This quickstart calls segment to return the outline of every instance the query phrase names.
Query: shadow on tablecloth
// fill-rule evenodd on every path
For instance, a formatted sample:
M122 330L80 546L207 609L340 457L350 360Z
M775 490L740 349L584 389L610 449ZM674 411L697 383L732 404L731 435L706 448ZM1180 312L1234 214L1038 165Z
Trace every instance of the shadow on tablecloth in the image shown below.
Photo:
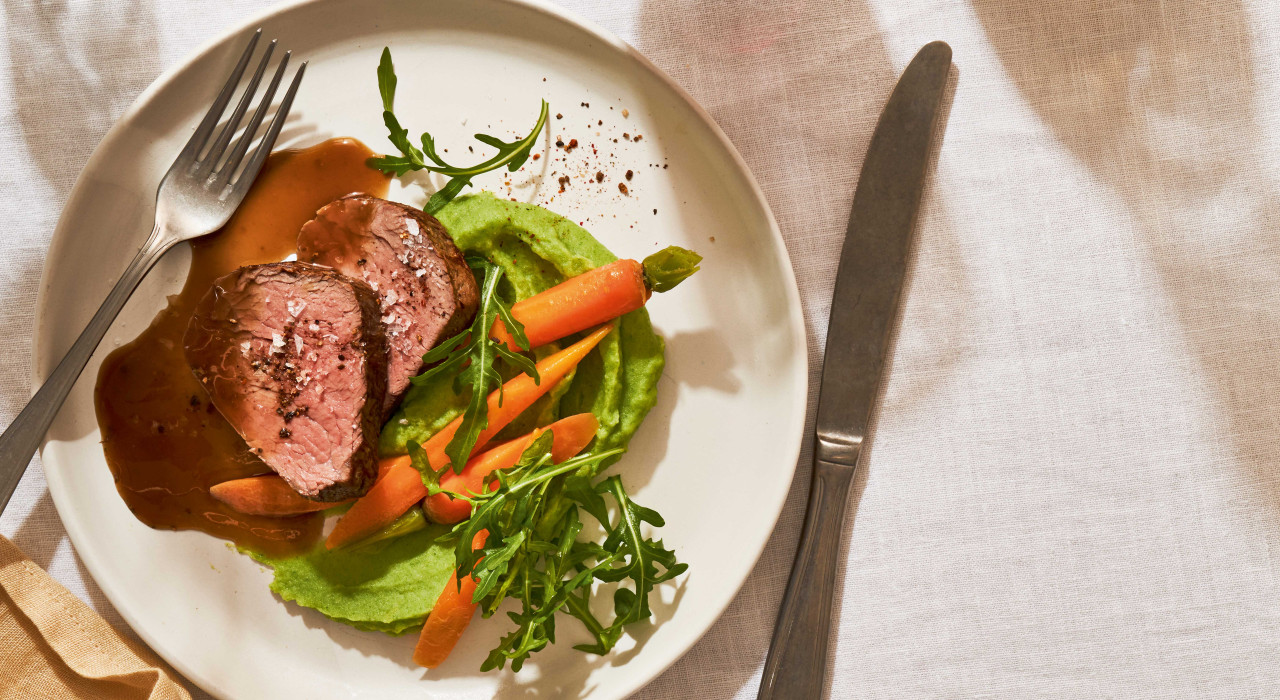
M1259 79L1252 59L1253 39L1246 8L1237 0L1167 0L1156 7L1143 2L1052 0L1033 4L978 0L973 4L1003 64L1027 100L1060 139L1132 212L1145 250L1213 394L1211 398L1226 424L1212 431L1249 471L1244 488L1261 491L1267 504L1280 508L1280 417L1275 408L1280 389L1280 310L1273 302L1280 287L1280 193L1267 176L1263 129L1257 107Z
M786 241L802 296L809 347L810 389L806 434L811 436L832 286L860 165L880 111L898 77L869 8L863 3L784 3L771 15L757 7L748 13L731 12L714 2L645 2L638 13L636 47L693 94L731 139L762 186ZM811 444L806 437L795 479L777 527L757 566L723 616L690 652L638 694L637 698L754 696L802 522L811 466ZM927 289L912 302L911 287L948 287L950 299L971 294L969 281L939 197L929 197L929 186L917 229L915 260L904 291L903 336L896 339L899 363L923 363L925 372L900 374L902 384L882 399L881 410L900 410L928 398L934 386L949 379L966 345L957 338L967 332L967 308L931 308L922 302L931 297ZM858 502L866 485L874 439L855 480L842 549L847 551ZM832 636L840 627L840 605L833 612ZM844 591L845 564L842 560L836 591ZM835 657L838 640L833 639L828 658ZM916 351L902 353L904 342Z

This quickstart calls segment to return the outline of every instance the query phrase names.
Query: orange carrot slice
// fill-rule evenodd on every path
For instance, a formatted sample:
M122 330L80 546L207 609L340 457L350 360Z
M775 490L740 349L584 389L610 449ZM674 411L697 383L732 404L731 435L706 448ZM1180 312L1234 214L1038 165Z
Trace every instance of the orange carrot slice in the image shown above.
M460 585L455 571L438 598L423 627L413 655L414 662L423 667L436 668L445 661L468 626L478 606L472 600L477 584L475 579L469 576ZM488 534L487 530L480 530L473 540L472 550L482 547Z
M514 466L528 447L544 432L552 431L552 461L558 463L576 455L592 441L598 428L598 421L592 413L581 413L562 419L519 438L501 444L471 459L460 474L448 473L440 480L441 487L448 491L464 494L480 493L486 480L494 471ZM423 503L423 510L430 519L438 523L449 524L460 522L471 516L471 505L444 493L427 496Z
M511 309L513 317L522 324L531 349L595 326L644 306L652 293L647 285L641 263L630 259L622 259L591 270L514 304ZM491 328L491 336L505 343L513 350L519 349L499 318Z
M384 477L364 496L357 500L338 522L326 541L326 548L333 549L364 538L391 523L428 494L420 476L406 458L390 467ZM488 398L488 427L481 432L472 453L476 454L491 438L560 381L612 330L612 326L604 326L573 345L540 361L536 366L541 380L538 385L527 375L522 374L507 382L502 389L505 398L499 406L499 391L494 391ZM444 450L461 424L460 416L433 436L422 446L431 465L437 469L451 462Z
M213 485L209 490L211 496L242 513L263 516L291 516L324 510L348 503L356 499L349 499L337 502L321 502L308 499L295 492L280 476L270 474L231 480ZM380 460L376 481L381 479L390 467L402 459L408 464L407 456Z
M348 501L336 502L322 502L308 499L297 493L279 476L271 474L230 480L213 485L208 489L211 496L239 512L251 515L284 517L310 513L332 508Z

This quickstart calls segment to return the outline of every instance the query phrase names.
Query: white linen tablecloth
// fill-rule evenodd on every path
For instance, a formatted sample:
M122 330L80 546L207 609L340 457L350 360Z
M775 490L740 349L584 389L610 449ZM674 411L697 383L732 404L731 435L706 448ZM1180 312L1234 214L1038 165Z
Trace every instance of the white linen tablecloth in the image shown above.
M802 292L816 382L838 250L861 158L892 82L919 46L936 38L952 43L956 66L945 138L926 195L901 329L875 433L850 501L831 664L833 698L1273 698L1280 690L1280 153L1280 5L1262 0L768 0L734 3L693 0L578 1L566 4L627 39L688 88L726 130L760 180L784 232ZM27 398L36 287L50 234L76 174L109 125L155 76L197 45L259 9L257 2L5 0L0 55L0 221L0 423L12 420ZM806 449L784 515L753 576L708 636L638 697L753 698L801 523L810 467ZM0 527L39 564L119 627L125 625L75 559L36 464L26 475Z

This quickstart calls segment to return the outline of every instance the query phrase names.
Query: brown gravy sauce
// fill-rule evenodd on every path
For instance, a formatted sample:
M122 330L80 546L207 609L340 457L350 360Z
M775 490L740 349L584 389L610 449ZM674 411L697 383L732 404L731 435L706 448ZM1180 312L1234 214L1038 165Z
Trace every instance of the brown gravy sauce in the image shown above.
M95 403L105 454L119 492L138 520L154 528L180 530L195 529L275 557L305 551L319 538L323 519L320 513L283 519L244 515L211 498L208 487L225 480L268 473L272 470L249 451L247 445L212 405L184 360L182 340L194 307L216 279L242 266L278 261L295 252L297 232L324 204L354 191L385 197L390 178L364 165L367 158L377 155L356 139L335 138L307 149L272 153L238 211L220 231L192 242L192 264L182 292L169 298L167 306L138 338L112 352L101 366L96 384Z

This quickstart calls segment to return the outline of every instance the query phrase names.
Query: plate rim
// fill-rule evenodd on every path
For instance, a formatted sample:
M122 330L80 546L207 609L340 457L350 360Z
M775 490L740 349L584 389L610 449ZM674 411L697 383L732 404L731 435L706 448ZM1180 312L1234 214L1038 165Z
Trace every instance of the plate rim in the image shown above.
M635 683L619 684L620 697L628 697L657 678L692 650L722 617L758 564L776 529L797 471L804 438L810 380L807 328L795 272L784 237L766 197L753 172L717 122L686 89L632 45L596 23L547 0L489 0L494 3L536 11L591 35L632 61L685 103L711 132L743 178L773 237L774 253L788 264L782 266L788 316L796 320L790 344L799 350L796 361L799 380L793 387L793 402L802 409L791 416L781 434L789 436L791 460L780 468L787 473L787 488L774 490L769 534L759 544L750 565L715 611L707 625L676 654L653 666L652 674L637 674ZM108 129L87 160L67 196L50 240L39 282L35 313L30 376L33 394L45 380L40 367L54 362L42 362L43 338L50 319L47 313L50 269L47 252L55 250L68 234L66 218L69 205L78 199L88 182L85 174L97 170L109 143L119 139L127 126L180 73L230 40L273 18L312 5L321 5L334 0L289 0L252 14L197 46L163 71L137 96ZM128 608L118 604L116 587L103 581L97 554L78 545L85 540L81 528L63 517L65 494L61 468L45 468L44 452L49 440L46 435L39 450L46 483L60 520L77 555L92 579L119 614L148 647L187 680L216 697L223 697L222 689L184 661L163 652L156 639Z

